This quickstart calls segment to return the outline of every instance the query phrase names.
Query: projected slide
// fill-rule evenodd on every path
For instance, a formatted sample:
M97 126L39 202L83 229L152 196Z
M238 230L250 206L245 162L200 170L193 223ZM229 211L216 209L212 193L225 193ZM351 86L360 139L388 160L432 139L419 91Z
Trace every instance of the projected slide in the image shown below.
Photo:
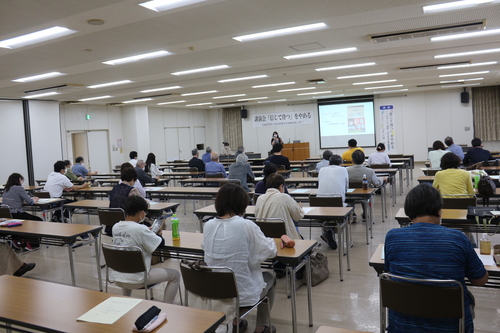
M321 148L338 148L347 146L347 141L353 138L357 140L359 146L375 146L374 101L359 100L361 101L346 101L329 104L327 103L318 105L319 113L320 139L320 144Z

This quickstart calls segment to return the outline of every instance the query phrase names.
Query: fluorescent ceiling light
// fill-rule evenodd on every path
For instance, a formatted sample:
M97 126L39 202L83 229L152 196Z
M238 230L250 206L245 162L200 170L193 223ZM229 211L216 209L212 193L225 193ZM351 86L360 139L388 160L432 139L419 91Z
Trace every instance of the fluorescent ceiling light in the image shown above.
M492 65L497 64L497 61L492 61L488 62L475 63L467 64L456 65L442 66L436 68L438 69L442 69L457 68L472 67L479 66Z
M210 106L210 108L219 108L224 107L233 106L236 104L225 104L221 105L218 105Z
M337 94L339 95L335 95L319 96L315 96L312 98L319 99L324 98L328 98L341 97L345 95L343 94Z
M333 91L322 91L320 92L315 92L305 93L301 93L297 94L297 96L306 95L312 95L321 94L330 93Z
M389 73L387 72L380 72L378 73L372 73L356 75L346 76L337 77L337 79L346 79L362 77L377 76L382 75L386 75Z
M485 74L490 72L488 71L482 71L478 72L464 73L462 73L451 74L439 75L439 77L450 77L457 76L468 75Z
M234 94L236 95L232 95L220 96L212 97L212 99L217 99L230 98L235 97L246 96L246 94Z
M440 58L445 58L462 56L466 56L479 54L483 54L500 52L500 48L495 48L497 49L491 49L474 51L457 53L451 54L449 54L437 55L433 57L437 59Z
M239 99L236 101L246 101L259 100L266 99L269 97L260 97L250 98L251 97L244 99Z
M194 106L209 105L214 103L210 102L206 102L208 103L203 103L191 104L185 105L188 106Z
M286 101L286 99L277 99L279 100L264 101L260 101L257 103L270 103L277 102Z
M444 81L440 81L441 84L446 83L453 83L460 82L475 81L482 80L485 78L474 78L470 79L462 79L458 80Z
M467 38L478 37L496 34L500 34L500 29L493 29L491 30L486 30L474 32L457 34L452 34L452 35L433 37L429 39L433 42L440 41L444 41L458 39Z
M106 95L105 96L101 96L88 98L81 99L78 101L83 101L81 102L87 101L103 99L110 98L114 96Z
M132 56L103 62L104 64L113 65L117 65L132 62L146 59L150 59L164 56L172 54L170 52L163 50L159 51L153 52Z
M397 89L399 90L395 90L381 91L376 91L372 93L374 94L379 94L388 93L397 92L408 91L408 89Z
M190 70L182 71L171 73L173 75L177 75L177 76L181 75L185 75L202 72L217 70L229 68L231 67L227 65L217 65L219 66L214 66Z
M185 100L181 100L179 101L173 101L169 102L157 103L157 105L161 105L174 104L186 102Z
M105 87L110 86L125 84L133 82L134 81L128 80L121 80L123 81L118 81L106 83L89 86L86 87L92 89Z
M11 81L18 82L28 82L40 80L58 76L65 75L64 73L56 72L48 72L50 73L46 73L28 77L21 78L13 80Z
M188 96L204 94L214 93L218 92L217 90L214 90L210 91L206 91L190 93L181 94L181 96Z
M289 89L279 90L276 92L289 92L293 91L308 90L316 89L316 87L308 87L304 88L299 88Z
M153 100L152 98L144 98L140 99L136 99L134 100L123 101L122 103L126 104L131 103L141 102Z
M459 87L471 86L475 85L479 85L482 83L473 83L469 84L463 84L451 85L441 86L441 88Z
M139 5L151 10L159 12L173 9L189 5L206 1L207 0L151 0L153 1L149 1L142 3L139 4Z
M342 69L351 68L362 67L376 65L376 63L375 62L372 62L368 63L364 63L348 65L337 66L314 69L317 71L325 71Z
M175 89L183 88L180 86L172 86L168 87L159 88L144 90L140 91L141 93L145 93L161 91Z
M426 13L432 13L444 11L455 10L471 7L473 7L480 4L492 2L495 0L462 0L460 1L456 1L445 3L433 5L425 6L423 8L423 12Z
M53 39L57 38L77 32L73 30L62 27L56 26L51 28L50 28L20 36L1 41L0 42L0 48L4 48L13 49Z
M238 81L248 80L262 78L268 77L268 75L258 75L254 76L244 77L239 78L227 79L217 81L217 82L222 83Z
M258 33L234 37L232 38L238 41L243 42L254 40L274 37L292 34L310 31L328 28L328 26L324 23L316 23L312 24L287 28Z
M391 79L387 80L374 81L366 82L358 82L352 84L354 85L360 85L373 84L382 83L395 82L398 80L394 79Z
M372 87L368 87L364 88L365 90L380 89L391 88L402 87L403 85L401 84L399 85L394 85L386 86Z
M270 87L286 85L296 84L296 82L285 82L281 83L277 83L261 85L252 86L252 88L259 88Z
M305 58L335 54L350 52L357 51L357 47L348 47L350 48L345 48L332 50L315 52L302 54L292 55L282 57L289 60L304 58Z
M27 96L23 97L26 98L34 98L48 96L52 95L61 94L57 92L45 92L47 93L43 93Z

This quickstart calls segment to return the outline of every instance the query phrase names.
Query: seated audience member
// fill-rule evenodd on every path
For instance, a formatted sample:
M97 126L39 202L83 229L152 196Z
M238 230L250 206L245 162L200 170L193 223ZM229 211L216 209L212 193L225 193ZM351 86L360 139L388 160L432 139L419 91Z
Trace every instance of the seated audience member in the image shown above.
M217 194L215 201L215 206L218 216L206 223L203 229L203 241L202 246L205 256L205 260L209 266L228 266L234 271L239 294L239 307L246 307L254 304L266 294L269 299L269 305L272 309L274 301L276 279L272 272L262 271L261 262L269 258L276 257L277 249L273 239L265 237L259 227L252 221L243 218L249 199L248 194L238 185L229 183L221 187ZM276 331L275 326L269 327L268 304L262 303L258 307L255 332L271 333ZM239 324L240 332L247 330L248 322L243 319L238 323L235 317L233 321L233 332L237 331L235 326Z
M286 233L291 239L301 239L293 220L301 220L304 216L304 212L301 206L290 196L284 193L285 180L283 176L275 173L276 174L269 175L266 180L267 189L266 193L258 197L255 209L255 216L258 218L279 218L285 221Z
M239 145L241 146L238 146L237 151L235 153L235 158L240 154L244 154L245 150L244 146L243 145Z
M448 152L442 157L440 166L442 170L436 173L432 186L438 190L444 198L448 195L469 194L472 196L475 194L470 173L464 170L458 168L460 164L460 158L452 152Z
M388 155L385 151L386 148L384 143L379 143L376 148L377 151L371 154L370 155L368 159L367 163L369 166L374 165L384 165L386 164L390 166L391 164L390 159Z
M272 153L272 155L267 158L265 162L266 163L272 163L278 166L284 165L282 166L284 166L286 170L290 170L290 163L288 157L282 155L283 144L279 143L278 143L273 146Z
M335 154L330 157L329 162L329 166L324 167L319 171L318 180L318 196L333 196L338 195L342 197L342 201L345 206L345 198L349 183L348 171L345 167L339 166L343 163L341 156ZM332 250L338 249L334 237L334 228L325 228L323 233L320 238L327 243Z
M453 138L449 136L445 138L444 143L449 147L445 150L452 152L458 156L462 161L464 158L464 153L462 147L458 145L454 144Z
M197 168L199 172L201 172L205 171L205 164L203 160L199 159L199 153L198 149L193 149L192 152L192 159L188 162L189 167L195 167Z
M212 151L211 147L207 147L206 150L206 152L202 155L202 159L205 164L206 164L210 162L211 162L211 155Z
M147 175L148 175L152 178L159 180L163 173L161 170L159 170L156 164L156 158L155 154L151 153L149 153L146 160L144 169Z
M135 151L131 151L129 154L130 161L128 162L134 167L136 167L138 155L139 154Z
M66 164L66 169L65 176L71 181L78 181L83 179L83 177L75 175L72 170L72 164L70 160L64 160L65 166Z
M353 152L359 150L363 152L364 154L364 151L361 147L357 147L357 141L354 139L350 139L348 142L348 148L350 148L341 155L343 156L341 156L344 162L351 163L352 161L352 156Z
M79 156L80 157L77 157L75 161L77 163L73 166L72 170L75 175L84 179L88 176L90 176L98 174L98 172L97 171L93 172L88 172L90 171L86 169L84 165L84 161L83 157Z
M137 182L137 171L135 174L135 179L133 187L136 189L143 198L146 198L146 192L144 188L138 180ZM135 171L135 169L130 163L126 162L122 164L120 168L121 172L126 168L133 168ZM121 179L119 183L123 182L122 181Z
M325 167L331 164L329 164L330 157L334 154L329 150L325 150L323 153L323 160L317 163L316 168L316 172L319 172L321 168Z
M268 176L272 174L276 174L277 172L277 167L275 164L271 163L267 163L264 165L263 174L263 180L260 181L256 184L255 189L255 193L258 194L264 194L267 190L266 181ZM284 191L284 192L288 194L288 190L285 184Z
M461 231L441 226L442 201L439 192L428 184L421 184L412 189L407 195L405 200L404 209L412 224L406 227L393 229L388 232L385 239L385 266L384 271L393 274L408 277L426 279L453 279L458 281L463 285L465 305L465 332L474 332L470 305L475 303L472 296L468 291L465 282L465 276L473 286L484 286L488 279L488 274L469 240ZM458 319L433 319L417 317L389 310L388 332L458 332Z
M207 163L205 166L205 171L207 175L215 175L220 174L222 178L227 178L227 174L225 169L223 165L219 162L219 154L216 152L212 152L211 158L211 162Z
M42 221L42 218L35 215L30 214L26 212L22 209L23 204L32 205L38 201L39 197L31 197L25 190L22 186L24 182L24 178L21 174L17 173L12 173L9 177L5 186L3 195L2 196L2 204L8 205L10 209L11 214L14 219L18 219L35 220Z
M433 143L433 148L434 150L429 152L428 155L428 159L431 165L431 169L440 169L440 165L442 156L447 153L449 152L445 150L445 148L444 143L438 140Z
M164 292L163 302L169 303L173 303L180 283L180 273L176 270L170 268L156 267L151 269L151 254L158 248L164 246L164 240L161 236L162 230L160 229L157 235L146 226L139 223L145 219L148 208L148 204L142 197L136 196L128 196L124 202L124 209L126 216L125 221L120 221L113 226L113 244L121 246L137 246L142 249L148 273L148 284L154 284L164 282L168 282ZM112 271L111 276L115 283L122 288L122 294L125 296L131 296L131 290L143 286L144 278L144 273L123 273Z
M68 192L71 191L86 188L90 186L89 182L81 185L73 185L69 179L65 176L66 166L63 161L57 161L54 165L54 171L49 174L46 182L44 186L43 190L50 193L50 198L61 198L64 191ZM53 215L52 221L56 222L60 221L62 222L60 210L56 210ZM69 203L74 202L73 200L66 199L64 203ZM66 211L64 215L65 217L69 218L69 212Z
M154 179L147 175L144 169L145 167L145 162L142 160L138 160L136 164L135 171L136 169L137 174L137 178L143 187L148 183L148 184L152 183L156 184L156 179Z
M7 243L0 243L0 275L5 275L21 276L35 268L36 264L34 263L24 263L18 255L11 249Z
M229 173L231 179L236 179L240 180L241 185L246 192L250 191L247 183L248 179L253 180L255 176L251 168L250 164L248 164L248 157L244 154L239 154L236 158L236 162L229 166Z
M362 182L364 174L366 176L370 186L377 187L383 185L383 180L377 177L374 170L370 168L363 166L363 163L365 159L364 153L360 150L353 151L352 158L353 166L347 168L348 176L350 182ZM366 218L365 206L362 205L363 209L363 213L362 217L364 221Z
M230 146L228 142L223 142L223 147L221 153L221 155L232 155L232 152Z
M489 151L482 148L482 144L481 139L477 138L474 138L471 142L471 144L473 148L468 149L468 150L464 157L463 161L464 165L472 165L479 162L486 162L490 160L494 160L494 159Z

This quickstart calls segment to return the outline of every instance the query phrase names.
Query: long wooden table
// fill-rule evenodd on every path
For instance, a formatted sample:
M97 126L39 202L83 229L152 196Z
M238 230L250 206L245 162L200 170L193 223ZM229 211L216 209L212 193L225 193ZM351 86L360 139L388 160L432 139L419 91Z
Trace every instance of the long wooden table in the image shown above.
M152 306L156 306L167 314L167 319L154 333L187 333L214 332L225 319L225 313L203 310L175 305L156 301L143 300L114 323L110 325L79 321L76 319L110 297L123 297L118 295L31 279L2 275L0 279L0 321L5 322L9 326L0 326L8 330L10 325L22 326L30 330L35 330L44 332L101 333L115 333L131 332L136 319Z
M98 239L101 226L89 225L71 224L23 220L23 224L19 226L8 228L0 228L0 238L5 238L14 236L42 244L57 246L66 246L68 250L72 284L74 286L76 285L75 272L73 254L73 249L77 247L75 245L78 241L78 245L94 243L96 255L96 264L99 286L99 290L102 290L102 284L101 269L99 261L100 251L98 244ZM87 240L80 241L76 239L79 237L85 237ZM90 234L92 238L87 237Z
M281 239L275 239L277 254L276 259L286 264L288 282L290 286L291 298L292 321L293 333L297 332L296 286L295 277L296 272L305 266L305 271L307 276L307 280L309 326L313 326L312 309L312 294L310 270L310 255L317 246L317 242L313 240L295 240L296 244L294 248L281 248ZM161 233L165 241L165 247L153 254L163 256L168 255L175 258L203 258L204 252L201 246L203 239L203 233L185 232L180 232L180 240L173 242L171 231L165 231Z
M61 210L61 215L62 213L62 206L65 201L64 199L56 198L40 198L39 201L31 205L23 204L23 208L27 210L40 210L42 213L42 217L43 221L47 221L48 219L47 212L51 213L57 210ZM0 198L0 205L2 202L2 198Z

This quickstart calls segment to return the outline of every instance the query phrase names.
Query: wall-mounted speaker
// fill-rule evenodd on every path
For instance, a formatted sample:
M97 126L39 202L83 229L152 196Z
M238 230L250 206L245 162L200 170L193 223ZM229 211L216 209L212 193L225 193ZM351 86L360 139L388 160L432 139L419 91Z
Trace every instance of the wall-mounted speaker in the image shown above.
M246 119L248 116L248 110L244 108L243 107L240 111L241 117L242 119Z
M462 91L460 95L461 99L461 103L469 103L469 92L465 91L463 93Z

